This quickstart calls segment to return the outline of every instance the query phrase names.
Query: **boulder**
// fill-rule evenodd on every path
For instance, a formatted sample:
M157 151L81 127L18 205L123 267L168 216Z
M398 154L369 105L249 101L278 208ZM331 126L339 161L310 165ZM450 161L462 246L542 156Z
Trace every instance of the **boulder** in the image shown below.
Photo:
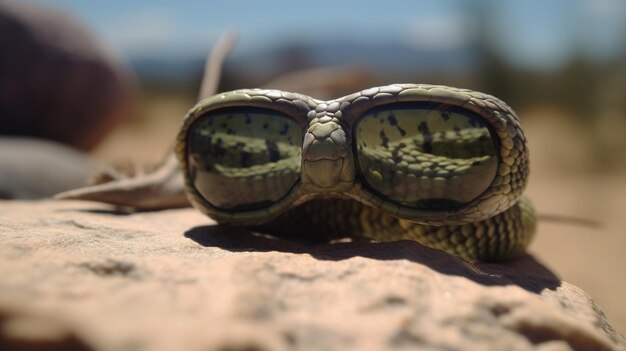
M103 168L87 154L58 142L36 138L14 137L0 137L0 199L35 199L49 197L60 192L83 186L89 181L97 170Z
M244 229L219 225L191 208L129 214L101 204L75 201L45 201L0 201L0 350L389 350L412 349L441 350L626 350L624 338L608 324L603 314L587 293L565 282L530 255L505 264L469 264L457 258L410 241L383 243L344 240L316 245L276 238Z
M133 78L126 66L92 34L88 27L63 11L30 4L19 4L15 2L2 2L0 6L0 135L35 137L58 142L86 151L92 150L117 126L130 117L130 105L132 100Z

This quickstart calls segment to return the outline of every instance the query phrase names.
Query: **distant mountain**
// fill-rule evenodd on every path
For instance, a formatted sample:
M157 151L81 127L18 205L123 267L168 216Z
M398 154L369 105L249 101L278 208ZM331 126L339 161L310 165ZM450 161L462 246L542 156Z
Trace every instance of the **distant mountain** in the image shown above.
M444 50L425 50L409 46L400 42L365 44L352 42L348 40L339 40L330 42L301 44L296 42L290 42L256 51L230 57L227 61L227 69L238 76L249 77L253 80L267 80L282 72L313 67L356 63L364 66L374 73L399 75L404 74L416 75L424 73L444 72L450 74L467 74L475 69L478 61L478 54L474 47L469 46ZM168 82L185 82L197 80L202 71L204 57L199 55L162 57L162 55L155 54L150 56L135 57L131 59L131 65L140 79L154 80Z
M197 80L202 71L205 58L201 56L175 57L163 57L157 54L149 56L134 57L130 59L130 64L136 75L142 80L169 82L178 83Z

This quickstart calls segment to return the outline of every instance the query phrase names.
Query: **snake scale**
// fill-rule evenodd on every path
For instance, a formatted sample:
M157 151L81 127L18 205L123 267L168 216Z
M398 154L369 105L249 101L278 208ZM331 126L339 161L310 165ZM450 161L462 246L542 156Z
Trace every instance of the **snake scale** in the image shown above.
M368 89L336 100L322 101L303 95L273 90L253 89L222 93L201 101L188 114L177 140L176 153L185 175L187 192L192 203L198 209L222 223L253 226L267 232L284 235L296 233L310 237L360 236L380 241L411 239L427 246L446 251L470 261L495 261L508 259L523 253L534 234L535 218L532 206L522 194L528 174L528 152L525 138L517 117L510 107L495 97L470 90L420 84L394 84L387 86ZM437 118L428 108L428 118L417 125L418 132L392 142L386 134L393 128L405 134L409 124L397 122L403 110L398 109L370 116L366 123L356 121L375 106L395 106L404 102L455 106L472 112L484 122L484 127L468 126L464 130L453 124L449 131L431 132ZM282 149L264 139L256 142L237 133L247 122L254 131L262 124L267 128L267 119L254 107L287 114L293 121L276 129L290 142L279 143ZM460 199L461 206L450 206L447 201L423 202L420 198L439 197ZM305 131L301 140L294 141L293 129ZM437 148L456 155L452 157L437 156ZM382 171L390 181L380 185ZM361 147L372 140L381 145ZM274 152L275 163L264 160ZM490 132L497 140L492 143L488 137ZM357 129L373 128L373 133ZM224 114L209 118L216 111ZM244 206L256 202L260 205Z

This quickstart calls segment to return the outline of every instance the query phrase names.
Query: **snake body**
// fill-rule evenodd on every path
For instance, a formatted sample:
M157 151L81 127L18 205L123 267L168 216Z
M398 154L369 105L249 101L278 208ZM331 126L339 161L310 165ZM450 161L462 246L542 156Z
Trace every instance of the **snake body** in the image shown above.
M192 204L206 214L223 223L252 226L274 234L298 233L314 237L361 236L380 241L411 239L429 247L443 250L470 261L492 261L508 259L523 253L534 235L535 217L531 204L522 194L528 174L528 149L518 118L509 106L493 96L465 89L419 84L395 84L365 90L336 100L322 101L303 95L274 90L252 89L235 91L216 95L200 102L188 114L177 140L176 153L185 177L186 191ZM432 103L456 106L479 116L486 127L472 125L436 132L436 122L429 119L418 126L420 132L390 140L387 134L404 132L407 127L393 115L373 115L367 123L355 121L373 108L408 102L426 104ZM289 116L294 123L286 123L277 130L284 138L277 143L242 136L230 127L269 128L262 116L254 120L246 111L239 120L236 107L269 109ZM207 151L222 160L215 165L204 155ZM202 119L216 112L227 111L221 118ZM294 129L305 131L299 140ZM228 117L232 122L218 124ZM494 145L488 134L497 139ZM210 179L203 183L197 179Z

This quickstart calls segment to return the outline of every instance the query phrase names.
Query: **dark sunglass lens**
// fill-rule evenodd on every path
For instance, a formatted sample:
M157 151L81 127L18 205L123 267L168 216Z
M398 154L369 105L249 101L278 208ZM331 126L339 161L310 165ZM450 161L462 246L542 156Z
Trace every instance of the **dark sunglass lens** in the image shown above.
M226 109L207 113L196 121L190 128L187 138L187 157L191 179L198 192L212 205L221 209L244 210L263 208L285 196L298 180L301 163L302 129L296 122L275 111L260 109Z
M358 167L364 181L373 191L395 203L423 210L452 210L470 202L484 192L494 180L498 164L495 140L485 122L478 116L470 111L444 104L416 104L388 105L367 112L356 125L355 133Z

